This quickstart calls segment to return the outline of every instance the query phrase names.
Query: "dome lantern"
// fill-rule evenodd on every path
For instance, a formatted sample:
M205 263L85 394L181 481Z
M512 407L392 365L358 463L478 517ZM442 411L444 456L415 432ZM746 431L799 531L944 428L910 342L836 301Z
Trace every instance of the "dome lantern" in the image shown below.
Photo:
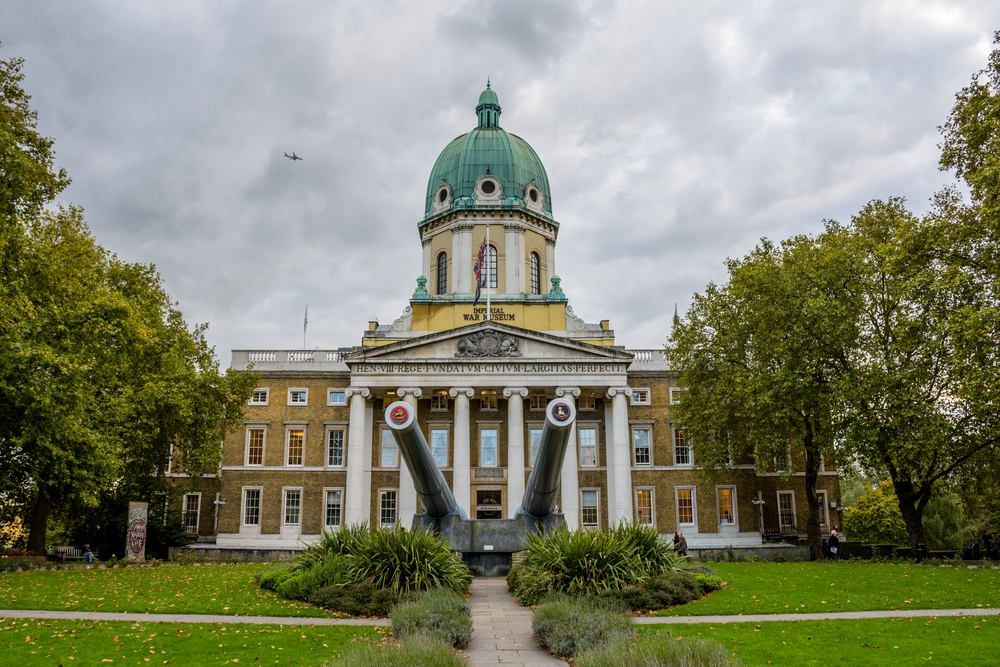
M476 110L478 118L478 128L495 128L499 127L499 116L501 112L501 108L499 104L497 95L491 89L489 79L485 90L481 93Z

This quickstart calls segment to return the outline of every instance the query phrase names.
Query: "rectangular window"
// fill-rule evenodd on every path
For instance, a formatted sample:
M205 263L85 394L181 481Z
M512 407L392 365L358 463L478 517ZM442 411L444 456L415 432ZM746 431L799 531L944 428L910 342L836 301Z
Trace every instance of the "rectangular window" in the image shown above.
M820 521L820 525L827 528L828 522L828 513L829 507L827 503L827 494L826 490L817 490L817 494L819 497L820 510L819 515Z
M308 390L304 389L288 389L288 405L308 405Z
M652 498L653 494L653 489L636 489L636 505L637 519L638 523L651 525L653 522L653 502Z
M289 526L296 526L300 524L301 493L301 489L287 489L285 493L284 525Z
M380 526L392 526L396 523L397 517L397 491L393 490L386 490L380 492Z
M185 530L187 534L197 534L199 525L200 501L200 494L185 494L184 499L183 509Z
M676 489L677 499L677 522L680 524L694 524L694 490L689 488Z
M497 429L482 429L480 432L480 467L496 467L498 464L498 433Z
M257 488L244 490L244 515L243 524L248 526L255 525L260 525L261 497L261 489Z
M435 462L440 467L446 467L448 464L448 429L431 429L431 452Z
M328 406L347 406L347 397L346 392L338 390L328 390Z
M541 440L542 433L542 429L531 428L529 432L530 436L530 466L534 466Z
M777 491L779 522L781 533L796 532L796 522L794 496L794 492L790 491Z
M599 524L598 502L599 490L586 490L581 490L581 518L583 526L588 527L597 527Z
M720 525L735 525L735 506L734 497L735 489L731 487L724 487L717 489L718 520Z
M596 400L594 392L584 390L579 399L578 405L580 410L596 410Z
M340 467L344 465L344 430L340 429L328 430L328 446L327 465L333 467Z
M446 391L439 391L431 395L431 410L436 411L447 411L449 407L448 402L448 396Z
M328 527L341 526L342 517L342 490L327 490L325 496L325 514L324 525Z
M670 404L673 405L679 403L683 395L687 390L678 388L670 388Z
M544 391L534 391L529 396L529 410L536 411L544 411L547 405L547 397Z
M481 396L481 410L492 411L497 410L497 399L496 392L492 390L483 390Z
M651 465L650 447L650 429L634 429L633 433L634 449L634 464L637 466L647 466Z
M579 428L579 465L582 467L593 467L597 466L597 428Z
M304 429L288 430L287 441L287 454L286 465L291 466L299 466L303 465L304 449Z
M673 430L674 440L674 455L675 465L690 465L691 461L690 450L686 442L684 431L678 427Z
M398 449L397 443L392 433L388 428L381 431L381 467L390 468L394 468L399 466Z
M264 443L264 429L253 428L248 430L246 464L256 466L263 465Z
M633 389L631 397L631 405L649 405L650 400L649 397L650 393L648 389Z
M249 404L252 405L268 405L269 389L265 388L257 388L259 389L254 389Z

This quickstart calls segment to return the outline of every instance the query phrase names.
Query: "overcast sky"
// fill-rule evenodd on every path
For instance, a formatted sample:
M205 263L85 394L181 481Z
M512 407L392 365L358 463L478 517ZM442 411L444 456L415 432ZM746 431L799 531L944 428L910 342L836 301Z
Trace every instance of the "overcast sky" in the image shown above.
M619 343L632 349L663 347L676 302L682 312L709 281L725 281L724 259L744 255L761 239L819 232L824 218L846 221L870 199L903 196L917 213L926 211L929 196L954 179L937 168L939 132L957 92L985 64L1000 17L997 0L784 2L379 1L239 1L0 0L0 58L25 57L26 87L43 133L54 138L57 162L74 180L62 199L82 206L98 242L128 261L155 264L189 322L210 322L209 337L225 367L232 349L301 349L304 304L309 303L308 349L357 345L370 317L390 324L407 304L422 266L418 232L430 168L448 141L476 126L474 108L488 75L503 107L501 126L530 142L547 168L559 231L555 267L575 312L589 322L610 319ZM287 150L305 158L293 163L282 156Z

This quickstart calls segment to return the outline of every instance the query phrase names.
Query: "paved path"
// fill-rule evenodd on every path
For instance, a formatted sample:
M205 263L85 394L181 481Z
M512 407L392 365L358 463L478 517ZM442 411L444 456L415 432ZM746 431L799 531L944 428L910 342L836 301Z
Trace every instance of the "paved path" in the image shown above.
M909 610L894 610L820 613L700 616L648 617L637 617L633 619L633 624L706 624L778 622L817 620L867 619L888 618L940 617L963 616L991 616L1000 615L1000 609L977 608L973 609Z
M192 623L198 623L300 625L305 626L318 625L335 625L358 626L371 625L390 626L390 619L323 618L242 616L214 615L109 612L60 611L56 610L0 610L0 618L26 618L80 620Z
M468 653L468 667L483 667L487 665L519 665L524 667L565 666L565 663L549 655L534 643L531 627L532 611L520 605L508 594L505 578L474 578L472 585L472 593L468 601L472 611L473 628L472 639Z

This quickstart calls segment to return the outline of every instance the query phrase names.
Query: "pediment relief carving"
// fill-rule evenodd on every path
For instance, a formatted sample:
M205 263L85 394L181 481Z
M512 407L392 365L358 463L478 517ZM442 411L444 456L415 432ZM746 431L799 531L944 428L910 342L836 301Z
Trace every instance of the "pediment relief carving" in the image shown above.
M456 357L493 357L514 358L522 356L522 352L519 348L520 341L517 337L501 332L489 329L458 338Z

